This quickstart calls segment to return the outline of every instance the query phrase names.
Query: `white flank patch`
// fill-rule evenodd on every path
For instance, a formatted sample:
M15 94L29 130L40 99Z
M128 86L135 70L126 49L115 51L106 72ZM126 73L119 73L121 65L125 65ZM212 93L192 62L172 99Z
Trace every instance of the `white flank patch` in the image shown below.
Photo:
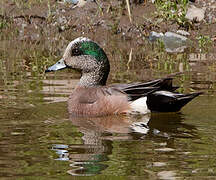
M145 114L150 113L150 111L147 106L146 101L147 101L147 97L144 97L140 98L134 101L130 104L131 110L132 108L132 114L133 112L138 113Z

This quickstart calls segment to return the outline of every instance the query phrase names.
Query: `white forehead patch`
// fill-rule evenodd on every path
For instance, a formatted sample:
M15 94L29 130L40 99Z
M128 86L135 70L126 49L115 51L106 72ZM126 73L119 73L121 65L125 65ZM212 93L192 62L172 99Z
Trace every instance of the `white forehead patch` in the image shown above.
M69 53L71 49L72 46L79 42L89 41L93 41L88 38L84 37L79 37L69 43L66 49L65 50L64 56L70 55L69 54Z
M77 38L70 43L75 44L79 42L88 41L92 41L88 38L84 37L79 37Z

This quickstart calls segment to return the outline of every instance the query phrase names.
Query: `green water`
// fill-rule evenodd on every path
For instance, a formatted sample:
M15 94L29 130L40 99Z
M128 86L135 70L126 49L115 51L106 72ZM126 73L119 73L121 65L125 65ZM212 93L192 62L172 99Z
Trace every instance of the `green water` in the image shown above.
M1 54L0 73L0 168L0 178L5 179L105 179L184 179L216 179L216 173L216 114L215 75L214 54L210 56L201 54L188 53L176 55L167 54L162 51L155 51L153 47L141 47L133 51L131 63L127 64L131 48L122 47L118 41L107 47L112 69L108 83L119 82L144 81L165 76L172 73L181 72L185 73L176 77L175 84L180 86L180 92L202 91L206 93L191 102L178 113L154 114L143 116L113 116L98 118L79 118L70 117L67 112L67 98L78 81L80 75L76 72L68 70L55 73L45 74L43 72L47 64L52 64L51 60L55 61L49 53L40 55L41 49L30 50L36 53L27 57L22 50L13 49L13 53L7 52L10 45L6 43L0 50ZM138 122L146 122L148 127L145 133L133 133L130 126Z

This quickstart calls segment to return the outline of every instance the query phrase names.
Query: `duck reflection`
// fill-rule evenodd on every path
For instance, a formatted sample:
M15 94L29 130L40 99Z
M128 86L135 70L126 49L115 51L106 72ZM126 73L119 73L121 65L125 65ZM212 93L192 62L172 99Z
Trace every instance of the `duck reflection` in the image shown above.
M72 169L68 171L69 174L74 175L92 175L99 174L103 170L109 166L101 163L109 160L108 155L112 154L112 142L115 140L123 140L132 139L129 133L131 132L129 126L134 123L134 119L124 115L117 115L102 117L91 118L75 117L71 115L69 118L73 125L77 126L82 134L83 145L76 145L70 146L70 150L74 153L70 153L69 157L71 164ZM146 119L149 120L149 117Z
M73 125L78 127L79 131L84 135L82 136L83 144L81 145L69 145L68 150L62 149L62 145L55 146L54 144L53 148L59 155L58 160L69 160L71 163L71 170L68 171L69 174L82 176L99 174L103 170L107 168L106 164L102 163L109 160L108 156L112 154L113 147L112 146L113 141L122 141L120 140L130 141L139 139L150 138L154 140L155 136L161 138L167 142L171 139L178 138L196 138L196 127L190 124L184 123L184 115L180 113L164 113L156 114L152 113L144 116L138 115L129 115L131 116L121 115L122 116L117 115L102 117L90 118L78 117L70 116L69 120L71 121Z
M139 138L144 136L141 135L144 135L150 137L155 137L155 136L167 138L167 139L172 138L196 138L197 136L196 127L193 125L188 124L184 122L184 114L180 113L151 113L151 116L147 124L143 124L142 122L135 123L130 126L132 131L135 134L132 134L134 138Z

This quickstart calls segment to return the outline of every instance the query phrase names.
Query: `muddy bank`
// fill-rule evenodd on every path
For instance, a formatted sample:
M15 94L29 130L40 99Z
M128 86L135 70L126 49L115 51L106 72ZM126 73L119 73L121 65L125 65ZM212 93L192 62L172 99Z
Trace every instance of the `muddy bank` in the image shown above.
M183 29L189 32L194 39L198 34L207 35L213 38L215 36L216 20L216 3L210 0L206 1L196 1L187 6L195 6L205 9L205 18L200 22L193 22L189 25L179 24L178 19L161 19L166 16L161 16L161 9L157 9L159 5L154 4L150 1L146 1L139 3L133 2L130 6L132 14L132 22L129 21L128 12L125 1L98 1L97 3L91 2L87 2L84 6L80 7L71 3L65 3L61 1L53 1L55 0L47 1L21 1L17 0L12 2L4 0L1 4L2 7L0 15L1 23L1 31L17 31L16 36L18 40L24 40L39 41L44 38L49 39L54 38L59 40L63 39L70 40L77 36L83 35L92 37L94 39L101 41L108 36L112 36L138 43L142 43L143 37L148 36L151 31L163 32L170 31L176 32L179 29Z
M132 14L132 23L129 19L127 6L125 1L106 1L88 2L83 6L80 7L76 5L62 1L51 0L39 1L26 1L16 0L12 2L8 0L1 1L0 21L1 41L0 50L2 59L13 59L13 57L17 57L21 59L22 67L25 70L33 70L41 72L44 70L45 66L51 64L62 55L63 50L66 46L68 42L79 36L86 36L100 43L107 53L110 59L119 59L119 53L123 56L129 56L129 50L133 51L133 61L141 61L146 60L142 63L148 67L157 60L158 53L151 52L152 46L150 46L146 40L152 31L160 32L164 33L168 31L175 32L178 30L183 30L190 33L188 38L195 41L194 46L190 47L195 51L199 51L199 43L203 43L206 48L206 41L210 39L209 47L206 51L214 51L216 45L215 40L216 19L215 2L210 0L204 2L200 0L194 2L187 5L188 7L192 5L205 9L205 15L203 20L199 22L195 20L190 22L186 20L184 21L188 23L181 23L181 19L168 17L165 13L164 9L160 9L160 4L153 4L152 1L135 1L131 2L130 6ZM158 52L163 51L163 45L158 44L156 48ZM198 36L204 38L199 41ZM122 59L128 59L128 57L122 57ZM169 17L172 11L168 12Z

